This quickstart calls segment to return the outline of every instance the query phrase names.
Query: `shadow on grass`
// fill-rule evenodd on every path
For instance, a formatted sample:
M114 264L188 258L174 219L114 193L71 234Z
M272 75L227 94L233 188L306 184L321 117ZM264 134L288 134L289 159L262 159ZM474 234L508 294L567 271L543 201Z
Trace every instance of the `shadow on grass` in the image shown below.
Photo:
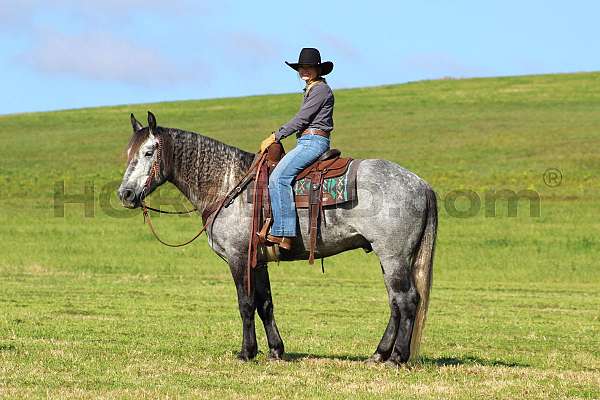
M524 363L520 363L495 359L485 359L473 356L466 356L462 357L443 357L437 358L425 357L421 357L412 365L433 366L459 366L463 365L468 366L472 366L477 365L491 367L529 367L529 365ZM369 357L363 356L341 355L320 355L304 353L284 353L284 361L292 362L296 362L308 360L323 360L342 361L363 362L367 361Z
M508 367L529 367L528 364L506 361L495 359L487 359L471 356L465 356L463 357L442 357L438 358L422 357L419 358L419 363L423 365L446 366L474 365L478 365L491 367L495 366Z
M285 353L283 357L284 361L295 362L302 361L308 359L321 360L344 361L364 362L369 358L364 356L340 355L320 355L304 353L293 353Z

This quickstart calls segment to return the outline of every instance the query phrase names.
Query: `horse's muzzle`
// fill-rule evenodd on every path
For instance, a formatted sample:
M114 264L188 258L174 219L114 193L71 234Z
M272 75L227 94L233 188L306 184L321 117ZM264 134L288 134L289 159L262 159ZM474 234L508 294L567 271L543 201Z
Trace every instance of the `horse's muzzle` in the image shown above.
M121 201L123 206L127 208L132 208L130 209L136 208L140 206L140 198L136 194L134 190L129 188L118 189L118 196Z

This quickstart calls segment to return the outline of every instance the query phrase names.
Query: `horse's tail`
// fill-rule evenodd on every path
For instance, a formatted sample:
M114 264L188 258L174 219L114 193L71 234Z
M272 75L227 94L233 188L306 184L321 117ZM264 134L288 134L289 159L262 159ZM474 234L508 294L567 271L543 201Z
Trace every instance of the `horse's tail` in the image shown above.
M421 338L425 323L428 308L430 291L432 282L433 264L436 237L437 233L438 216L437 203L435 192L429 188L426 193L427 214L425 228L421 238L416 256L413 263L412 274L413 280L420 298L418 304L412 332L410 354L410 359L415 360L418 354Z

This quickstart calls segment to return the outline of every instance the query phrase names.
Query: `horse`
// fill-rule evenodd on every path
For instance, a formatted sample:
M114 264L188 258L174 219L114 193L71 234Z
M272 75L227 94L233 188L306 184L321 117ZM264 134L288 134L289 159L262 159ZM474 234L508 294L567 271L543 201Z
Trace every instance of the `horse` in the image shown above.
M358 198L353 203L324 208L325 225L321 226L317 256L323 258L354 249L373 250L378 257L387 293L390 310L389 322L375 351L367 361L398 366L417 358L427 312L431 287L438 214L436 193L422 178L393 162L381 159L363 159L356 170ZM148 111L148 126L144 127L131 113L132 135L127 146L127 165L118 194L123 206L131 209L141 207L144 198L165 182L170 182L182 192L198 211L202 211L229 192L248 170L257 155L194 132L158 126L154 115ZM248 293L245 289L244 280L247 257L252 204L247 203L245 189L228 207L222 208L207 231L209 247L228 263L237 291L239 310L242 321L242 345L237 357L246 361L254 359L258 352L255 328L256 311L263 322L269 349L268 359L281 360L284 355L284 344L275 322L273 301L266 259L260 258L251 276L252 290ZM299 231L290 250L281 250L281 261L306 260L308 256L308 209L297 209Z

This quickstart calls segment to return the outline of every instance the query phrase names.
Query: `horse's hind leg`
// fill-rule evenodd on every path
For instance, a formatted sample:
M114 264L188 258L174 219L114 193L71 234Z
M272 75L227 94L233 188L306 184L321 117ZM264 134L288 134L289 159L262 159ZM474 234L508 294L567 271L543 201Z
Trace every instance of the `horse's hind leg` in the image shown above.
M411 277L410 262L410 257L395 255L397 256L380 257L384 280L388 294L388 299L390 307L390 320L382 338L371 360L376 361L386 361L395 364L407 362L410 356L410 342L419 298Z
M269 347L269 357L272 359L281 359L284 352L284 345L274 319L274 308L272 299L270 283L267 265L263 264L254 270L254 274L255 300L258 313L263 323Z
M390 318L381 340L375 352L368 361L371 362L382 362L387 360L391 354L396 340L400 319L400 314L398 308L393 300L391 292L386 279L386 286L388 293L390 308ZM383 272L383 265L382 270Z
M387 362L397 364L404 363L408 361L410 357L411 339L417 308L419 301L419 297L408 268L402 268L402 272L395 276L386 277L386 285L390 288L394 302L399 312L399 324L396 338L392 352Z

